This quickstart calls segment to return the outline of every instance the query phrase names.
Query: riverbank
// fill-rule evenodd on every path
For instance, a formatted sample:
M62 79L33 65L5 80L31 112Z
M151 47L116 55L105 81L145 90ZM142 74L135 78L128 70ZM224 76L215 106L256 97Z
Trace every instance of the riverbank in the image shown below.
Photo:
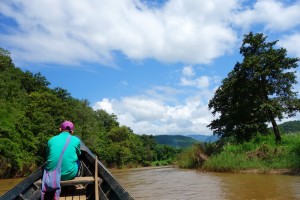
M300 174L300 134L287 134L282 136L282 141L277 144L273 135L264 135L266 136L259 135L250 141L242 143L225 142L221 143L222 142L205 145L198 144L183 152L177 158L177 163L180 168L192 168L212 172L230 172L253 173L263 173L292 174L296 175Z
M266 170L254 169L250 169L248 170L243 170L236 172L239 173L248 173L265 174L272 174L289 175L300 176L300 169L270 169Z
M142 167L126 168L120 168L122 169L117 168L113 168L107 169L112 172L117 171L126 171L130 170L133 171L148 170L160 169L169 168L176 168L176 166L174 165L166 165L162 166L152 166Z
M285 175L300 176L300 169L250 169L242 170L226 171L219 172L221 171L212 171L206 170L199 168L201 169L196 169L197 172L204 173L217 173L224 174L228 173L245 174L272 174Z
M300 169L248 169L244 170L224 171L222 172L205 170L200 168L196 168L198 169L194 169L198 172L209 173L239 173L244 174L242 173L248 174L252 174L250 173L257 174L272 174L285 175L289 175L300 176ZM169 168L174 168L183 169L176 165L168 165L164 166L150 166L146 167L126 168L121 168L123 169L113 168L112 168L108 170L112 172L119 171L117 172L124 171L129 171L127 170L134 171L140 171L151 170Z

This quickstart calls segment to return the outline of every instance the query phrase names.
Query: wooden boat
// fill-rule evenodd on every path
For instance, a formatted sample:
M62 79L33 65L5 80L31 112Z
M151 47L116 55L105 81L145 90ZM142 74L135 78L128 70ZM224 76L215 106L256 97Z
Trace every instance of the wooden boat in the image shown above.
M82 169L83 175L72 180L66 181L61 181L61 186L62 190L61 192L60 199L84 199L93 200L97 199L106 200L133 200L129 193L122 187L114 177L89 149L85 145L82 141L81 146L82 156L81 154L80 158L83 167ZM13 188L1 196L0 200L18 200L20 199L37 200L41 198L41 180L43 172L44 165L40 167L33 173Z

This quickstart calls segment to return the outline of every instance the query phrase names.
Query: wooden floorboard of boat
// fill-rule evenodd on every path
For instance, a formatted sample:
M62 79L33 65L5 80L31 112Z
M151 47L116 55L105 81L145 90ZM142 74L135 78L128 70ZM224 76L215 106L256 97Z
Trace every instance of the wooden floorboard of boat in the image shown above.
M75 189L70 193L65 193L65 195L63 191L60 197L60 200L86 200L86 193L85 188L81 188L79 189Z

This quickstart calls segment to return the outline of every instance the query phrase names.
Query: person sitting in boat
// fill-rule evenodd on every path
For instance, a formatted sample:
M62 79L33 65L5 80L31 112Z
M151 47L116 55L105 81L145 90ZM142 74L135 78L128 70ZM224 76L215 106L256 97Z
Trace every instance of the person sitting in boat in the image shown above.
M61 180L68 180L73 179L77 176L79 176L79 172L80 164L79 157L81 153L80 148L80 139L74 135L74 124L70 121L64 121L59 128L60 134L54 136L49 140L47 144L46 155L46 162L45 169L48 171L52 171L57 167L60 157L62 151L69 136L71 135L69 143L65 150L62 158L61 167Z

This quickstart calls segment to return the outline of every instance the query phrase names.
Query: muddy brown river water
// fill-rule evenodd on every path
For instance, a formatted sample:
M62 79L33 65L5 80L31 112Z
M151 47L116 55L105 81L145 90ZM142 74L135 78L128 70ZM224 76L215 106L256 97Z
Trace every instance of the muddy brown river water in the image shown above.
M251 174L229 173L208 173L198 172L194 170L186 170L175 168L166 168L142 169L111 170L113 174L124 187L135 199L148 200L267 200L289 200L300 199L300 176L293 176L270 174Z
M134 199L139 200L293 200L300 199L300 176L293 176L273 174L253 174L221 173L208 173L198 172L195 170L186 170L169 167L165 167L163 168L144 168L132 169L110 170L117 179L120 184L129 192ZM1 195L23 179L2 179L0 182L0 195Z

